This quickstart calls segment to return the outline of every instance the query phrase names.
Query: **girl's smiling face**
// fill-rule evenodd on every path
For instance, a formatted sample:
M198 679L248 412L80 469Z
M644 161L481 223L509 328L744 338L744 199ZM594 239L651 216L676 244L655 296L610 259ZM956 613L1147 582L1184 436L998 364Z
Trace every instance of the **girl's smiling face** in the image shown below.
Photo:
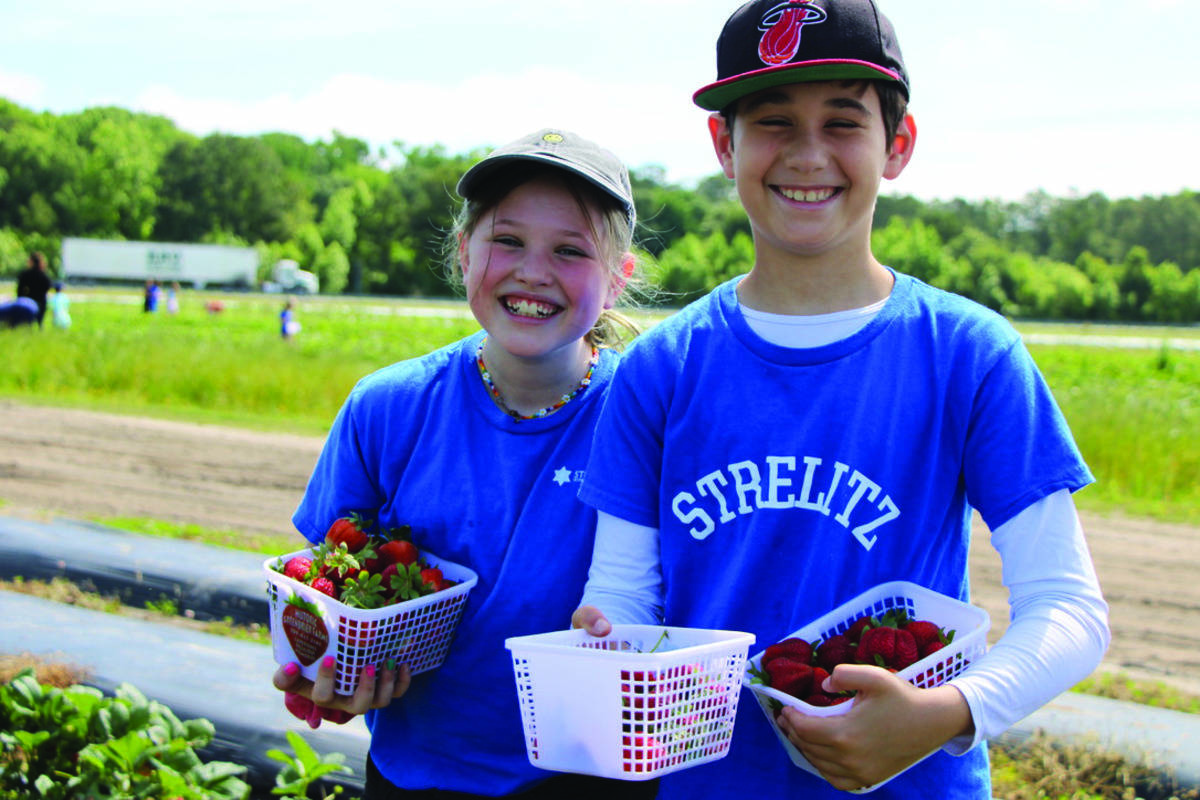
M602 214L584 205L561 179L542 175L518 186L489 211L483 214L460 246L460 258L469 306L492 343L514 357L538 361L556 357L575 358L591 349L582 341L604 309L611 308L620 290L609 265L610 255Z

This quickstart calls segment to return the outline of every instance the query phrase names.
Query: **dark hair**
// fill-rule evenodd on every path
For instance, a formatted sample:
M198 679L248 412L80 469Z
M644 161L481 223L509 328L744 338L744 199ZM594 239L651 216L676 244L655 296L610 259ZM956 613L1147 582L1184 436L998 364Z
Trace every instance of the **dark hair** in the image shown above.
M561 181L573 197L586 220L592 221L591 209L598 210L604 230L592 230L593 237L604 246L603 258L614 280L621 282L627 292L638 281L635 258L633 273L627 275L622 272L624 254L633 252L633 231L627 211L617 200L588 181L556 167L526 162L500 167L475 189L472 197L463 202L445 242L444 249L447 277L453 286L461 286L462 278L459 260L459 241L469 236L481 219L520 186L537 178L546 177ZM624 315L611 309L602 311L594 327L585 338L593 346L621 348L640 332L640 327Z
M907 112L907 98L900 84L894 81L880 80L871 80L865 81L849 80L841 83L846 87L864 83L874 86L879 101L882 120L884 126L886 147L890 151L896 135ZM738 105L740 98L719 111L726 122L727 127L732 131Z

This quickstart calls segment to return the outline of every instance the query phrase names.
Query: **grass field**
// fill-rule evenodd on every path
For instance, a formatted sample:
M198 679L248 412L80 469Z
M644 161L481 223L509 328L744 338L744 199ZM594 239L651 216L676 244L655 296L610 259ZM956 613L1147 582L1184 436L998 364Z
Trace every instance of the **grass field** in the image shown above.
M278 335L279 296L184 292L179 315L143 314L137 292L74 288L71 330L0 330L6 364L0 372L0 395L26 402L48 403L322 435L356 380L372 370L428 351L478 329L461 302L404 301L388 298L300 298L297 317L304 327L295 341L285 342ZM1098 483L1077 495L1081 507L1200 524L1200 350L1161 346L1140 349L1034 344L1030 348L1059 401ZM1190 328L1132 328L1037 323L1029 327L1040 334L1190 338ZM225 309L216 315L205 310L206 301L219 298Z
M354 382L377 367L420 354L477 329L461 304L381 299L308 298L299 300L300 337L289 343L278 338L279 296L185 293L179 316L142 314L137 293L73 289L73 327L68 331L0 331L5 366L0 369L0 395L22 402L46 403L322 435ZM1030 348L1047 377L1099 482L1079 494L1080 506L1200 524L1200 351L1168 348L1138 349L1035 345ZM992 749L995 797L1106 800L1142 796L1140 788L1155 777L1117 757L1038 741L1023 750ZM1172 694L1162 686L1139 684L1119 678L1092 678L1083 691L1197 713L1197 698ZM238 532L208 530L141 519L106 519L122 529L229 545L246 543ZM1194 338L1189 329L1145 329L1037 324L1019 328L1044 334ZM59 601L108 603L102 598L76 599L77 589L59 584L48 588ZM264 553L286 550L289 539L256 542ZM220 299L226 308L217 315L203 310L208 299ZM262 631L229 631L261 642ZM158 607L142 613L173 614L174 608Z

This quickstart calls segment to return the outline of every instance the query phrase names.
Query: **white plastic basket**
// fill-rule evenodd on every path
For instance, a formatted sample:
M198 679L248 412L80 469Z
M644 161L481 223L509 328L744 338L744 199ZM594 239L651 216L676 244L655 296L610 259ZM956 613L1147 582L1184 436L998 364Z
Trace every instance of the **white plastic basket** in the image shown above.
M423 597L373 609L353 608L275 570L279 557L266 558L262 566L267 578L273 651L276 663L298 662L304 677L315 680L319 664L326 655L333 655L336 661L335 692L345 695L353 694L362 671L369 664L380 666L389 659L407 665L413 675L439 667L446 655L469 593L478 580L476 573L468 568L422 551L423 561L441 569L444 577L458 585ZM312 557L312 549L307 549L282 556L283 563L295 556ZM294 597L310 605L317 613L288 602ZM298 610L288 612L289 604Z
M615 625L607 637L594 637L582 630L568 630L506 639L506 647L511 651L529 761L538 768L631 780L644 780L722 758L728 753L749 646L755 641L752 634L730 631L641 625Z
M798 638L817 645L833 635L845 633L856 620L863 616L879 617L893 609L903 610L913 619L930 620L946 631L954 631L953 641L941 649L897 672L897 676L921 688L937 686L958 675L986 651L990 618L985 610L907 581L895 581L877 585L783 638ZM785 693L753 681L748 671L743 681L752 691L769 724L794 764L814 774L820 774L781 731L775 721L776 712L780 705L791 706L808 715L825 717L848 713L855 700L825 707L812 705ZM890 781L893 776L854 793L870 792ZM749 660L756 670L760 669L763 650Z

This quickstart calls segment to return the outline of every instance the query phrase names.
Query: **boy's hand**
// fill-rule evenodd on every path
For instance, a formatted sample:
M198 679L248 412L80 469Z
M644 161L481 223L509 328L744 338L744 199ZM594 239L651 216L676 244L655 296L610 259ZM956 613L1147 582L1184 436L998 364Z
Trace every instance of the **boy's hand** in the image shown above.
M285 704L294 715L306 721L315 730L323 719L340 724L365 711L386 707L393 699L401 697L409 688L411 676L407 665L377 671L370 665L364 668L353 696L336 695L333 686L335 666L332 656L325 658L318 668L318 674L315 682L303 678L296 664L282 665L273 676L274 687L285 692Z
M957 690L949 686L919 689L879 666L837 665L825 686L832 691L856 691L854 705L847 714L830 717L812 717L786 706L778 719L779 727L811 764L835 787L844 791L861 789L891 777L941 747L953 737L972 731L970 712L965 700Z
M604 636L611 632L612 626L599 609L593 606L582 606L573 613L571 622L573 628L582 628L588 631L592 636Z

